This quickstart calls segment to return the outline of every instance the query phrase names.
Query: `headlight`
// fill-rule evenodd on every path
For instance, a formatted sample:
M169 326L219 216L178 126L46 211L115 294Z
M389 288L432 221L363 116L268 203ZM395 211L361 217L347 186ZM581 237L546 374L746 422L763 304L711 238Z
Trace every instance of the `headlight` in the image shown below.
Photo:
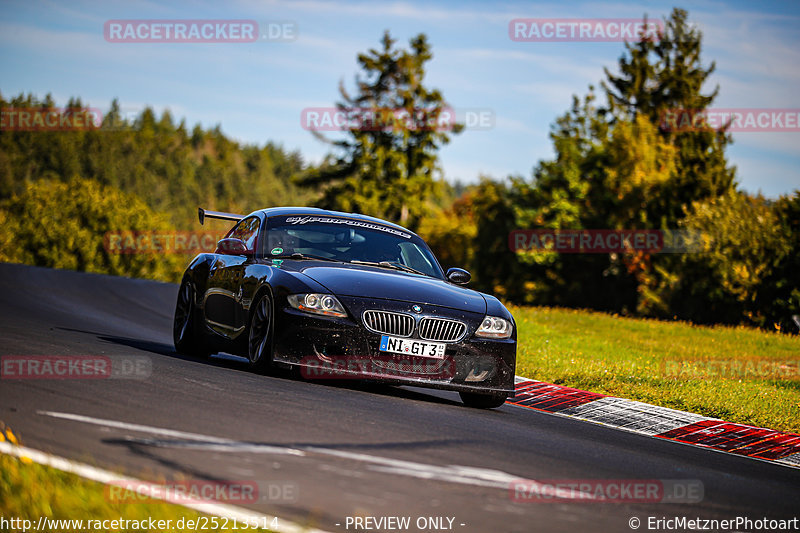
M311 293L312 294L299 294L289 295L287 299L289 303L293 308L306 312L320 315L338 317L346 317L347 315L341 303L332 295Z
M508 338L512 335L513 327L510 321L502 318L490 316L486 316L481 325L476 332L475 335L479 337L502 339Z

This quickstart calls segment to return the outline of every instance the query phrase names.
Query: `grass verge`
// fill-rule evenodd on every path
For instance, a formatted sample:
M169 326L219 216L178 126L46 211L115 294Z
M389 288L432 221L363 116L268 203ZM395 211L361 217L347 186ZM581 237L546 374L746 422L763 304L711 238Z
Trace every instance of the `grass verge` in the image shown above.
M0 517L6 520L16 519L16 523L0 525L0 531L35 530L41 516L50 519L42 531L106 531L137 532L149 530L150 518L156 523L163 519L163 525L170 525L164 531L195 531L196 527L189 527L190 519L204 531L268 531L263 529L250 529L240 522L235 527L232 521L206 515L179 505L156 501L149 503L114 503L107 495L106 486L54 468L34 463L30 460L0 453ZM0 430L0 438L15 443L16 437L7 429L5 436ZM136 522L128 522L116 527L109 521L119 519ZM29 527L23 527L23 520L30 521ZM96 521L100 521L100 527L90 527Z
M741 327L702 327L685 323L627 318L595 312L552 308L509 306L518 324L517 374L525 377L696 413L729 421L796 433L800 431L800 337L762 331Z

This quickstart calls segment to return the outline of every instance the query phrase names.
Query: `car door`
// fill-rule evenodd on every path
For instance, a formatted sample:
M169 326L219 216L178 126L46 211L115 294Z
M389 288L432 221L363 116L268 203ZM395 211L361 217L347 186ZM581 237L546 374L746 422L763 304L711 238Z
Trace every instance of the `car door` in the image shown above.
M236 338L244 330L246 313L242 303L244 293L243 282L245 267L254 260L257 248L258 234L262 220L256 215L241 220L225 237L240 239L245 244L246 254L234 254L217 249L215 259L209 271L209 280L204 298L205 319L208 326L217 333L231 339Z

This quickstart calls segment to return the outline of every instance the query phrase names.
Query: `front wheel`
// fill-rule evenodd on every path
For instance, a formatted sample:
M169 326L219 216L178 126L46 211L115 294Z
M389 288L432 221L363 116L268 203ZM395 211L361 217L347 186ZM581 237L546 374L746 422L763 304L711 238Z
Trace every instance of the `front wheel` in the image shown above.
M248 357L251 368L258 372L264 372L270 368L272 364L272 299L268 293L261 296L251 313L251 317L248 340Z
M508 393L492 394L484 394L465 392L460 392L459 394L464 404L469 407L484 409L496 408L502 406L506 401L508 397Z

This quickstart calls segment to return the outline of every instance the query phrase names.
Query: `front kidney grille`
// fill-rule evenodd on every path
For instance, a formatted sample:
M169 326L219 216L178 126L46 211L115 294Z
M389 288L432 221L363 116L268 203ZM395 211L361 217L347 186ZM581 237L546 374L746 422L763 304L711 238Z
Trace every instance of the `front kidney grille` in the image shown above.
M369 310L364 312L363 317L363 321L366 328L374 332L378 333L403 337L410 337L414 329L414 317L406 314L384 311Z
M418 329L419 338L434 341L453 342L462 338L466 331L467 327L463 322L447 319L425 317L420 322Z

